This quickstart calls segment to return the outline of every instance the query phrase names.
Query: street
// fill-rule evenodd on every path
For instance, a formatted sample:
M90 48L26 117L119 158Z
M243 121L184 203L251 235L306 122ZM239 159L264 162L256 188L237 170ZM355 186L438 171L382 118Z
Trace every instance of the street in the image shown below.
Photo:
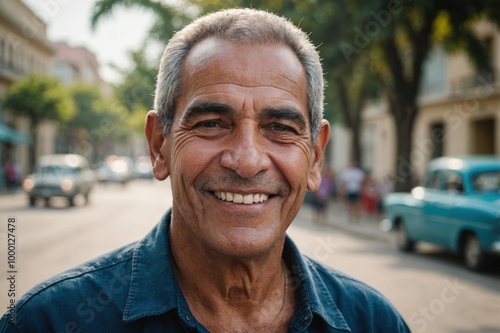
M403 315L413 332L465 333L472 332L491 333L500 332L500 269L482 274L466 271L457 257L430 246L422 246L417 253L405 254L397 252L392 244L369 238L356 236L332 227L315 225L309 221L310 211L305 206L289 230L289 234L304 253L326 264L364 281L385 295ZM91 196L89 205L78 202L75 208L66 207L66 202L54 200L50 207L29 208L25 197L21 194L0 197L1 242L0 255L1 264L0 305L3 313L8 305L7 292L9 288L7 260L7 219L15 219L16 251L15 259L17 272L15 290L17 295L23 294L35 284L63 270L123 245L142 238L160 218L171 202L168 182L135 181L124 187L120 185L97 186Z

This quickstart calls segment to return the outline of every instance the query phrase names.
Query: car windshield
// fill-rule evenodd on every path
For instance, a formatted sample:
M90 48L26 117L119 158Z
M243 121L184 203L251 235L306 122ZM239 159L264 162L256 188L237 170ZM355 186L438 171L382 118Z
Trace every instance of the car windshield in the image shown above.
M494 170L477 173L472 175L472 181L473 191L482 193L487 192L500 192L500 169L498 170Z
M76 174L77 169L75 168L70 167L62 165L47 165L45 166L41 166L39 169L39 173L43 175L72 175Z

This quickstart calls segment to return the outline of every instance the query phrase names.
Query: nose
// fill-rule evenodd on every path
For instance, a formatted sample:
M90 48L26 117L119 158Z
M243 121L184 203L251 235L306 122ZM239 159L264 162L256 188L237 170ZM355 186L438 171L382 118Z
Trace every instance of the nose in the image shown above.
M236 128L236 129L230 139L231 141L227 148L223 153L221 159L221 166L234 170L241 178L250 178L256 175L260 172L269 169L271 162L266 146L266 140L260 133L259 129L255 126L251 124L245 124Z

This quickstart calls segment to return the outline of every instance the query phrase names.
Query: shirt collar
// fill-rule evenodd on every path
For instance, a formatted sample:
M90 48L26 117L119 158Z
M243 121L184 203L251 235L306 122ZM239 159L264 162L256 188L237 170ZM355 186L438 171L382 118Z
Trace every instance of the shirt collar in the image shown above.
M326 323L324 330L325 332L333 330L337 331L339 330L349 332L351 331L344 317L336 304L318 272L315 263L310 259L302 255L292 240L287 236L285 242L283 253L283 257L287 263L292 274L293 286L296 291L296 310L291 324L291 328L295 327L297 331L301 331L309 326L313 320L320 319ZM329 325L329 330L325 327Z
M171 211L169 210L149 234L138 243L134 251L132 262L132 269L130 281L130 285L127 302L124 311L123 320L127 322L148 316L157 315L178 307L180 289L175 278L173 265L168 238L168 228L170 224Z
M168 233L171 217L170 209L148 235L137 244L133 254L129 293L123 316L125 322L133 321L144 317L162 314L175 308L181 313L191 315L190 311L174 275L173 260L171 254ZM283 253L284 259L292 273L293 288L296 292L296 309L291 325L304 328L309 326L315 317L319 317L332 329L350 331L349 327L316 269L311 260L301 254L292 240L287 235Z

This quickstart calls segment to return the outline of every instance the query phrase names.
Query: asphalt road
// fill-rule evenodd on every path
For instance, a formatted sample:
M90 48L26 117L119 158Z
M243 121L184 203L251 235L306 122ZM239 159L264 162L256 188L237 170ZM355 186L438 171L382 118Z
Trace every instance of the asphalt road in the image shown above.
M452 255L430 246L423 246L415 254L403 254L396 251L391 244L330 227L313 225L309 220L310 213L305 206L288 232L304 253L363 281L382 292L396 307L407 321L413 332L500 333L500 268L484 274L473 273L464 269L459 259ZM59 272L117 247L139 239L147 233L171 204L168 182L137 181L125 186L98 186L92 194L89 206L77 201L77 207L69 208L63 200L54 200L49 207L28 208L26 198L20 194L13 196L0 196L0 309L6 309L10 298L8 294L10 286L7 247L8 219L15 219L16 246L15 251L15 290L17 295L24 293L34 285Z

